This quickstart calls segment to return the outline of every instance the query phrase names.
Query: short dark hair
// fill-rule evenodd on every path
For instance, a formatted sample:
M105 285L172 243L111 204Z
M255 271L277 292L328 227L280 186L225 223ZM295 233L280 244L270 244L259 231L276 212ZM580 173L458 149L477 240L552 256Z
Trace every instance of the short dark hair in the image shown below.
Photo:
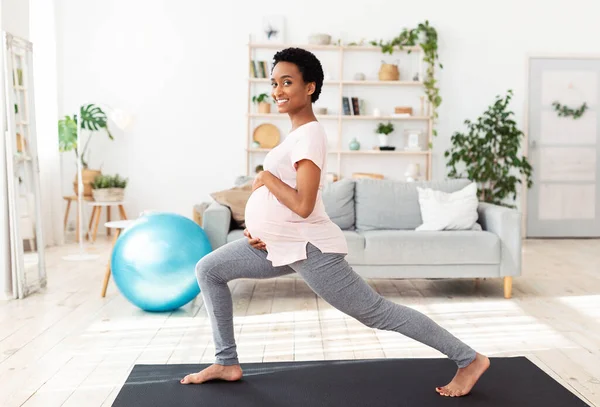
M302 76L304 82L316 82L315 90L311 96L311 102L313 103L317 101L321 92L323 83L324 75L321 63L315 55L309 51L300 48L290 47L277 52L273 58L273 69L278 62L288 62L296 64Z

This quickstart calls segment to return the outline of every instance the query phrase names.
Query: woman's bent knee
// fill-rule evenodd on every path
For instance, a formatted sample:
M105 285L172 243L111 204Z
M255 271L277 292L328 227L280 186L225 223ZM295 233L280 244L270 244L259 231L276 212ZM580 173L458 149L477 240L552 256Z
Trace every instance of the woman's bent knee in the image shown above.
M201 284L206 282L211 279L211 275L214 271L215 265L213 260L212 262L210 254L200 259L196 264L195 268L195 272L198 283Z

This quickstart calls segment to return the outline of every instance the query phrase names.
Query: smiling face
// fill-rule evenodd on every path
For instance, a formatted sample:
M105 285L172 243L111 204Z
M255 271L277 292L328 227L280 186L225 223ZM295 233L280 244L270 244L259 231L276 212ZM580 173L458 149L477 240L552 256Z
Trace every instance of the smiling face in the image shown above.
M272 96L276 103L279 113L293 113L302 109L311 104L311 95L315 89L315 82L305 83L303 77L296 64L288 62L282 61L277 63L273 69L271 76Z

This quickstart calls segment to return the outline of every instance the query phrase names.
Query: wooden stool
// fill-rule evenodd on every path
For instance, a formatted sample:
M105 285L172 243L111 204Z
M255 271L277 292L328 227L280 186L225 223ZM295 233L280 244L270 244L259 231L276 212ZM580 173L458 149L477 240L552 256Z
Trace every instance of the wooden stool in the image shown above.
M102 207L106 207L107 209L106 219L108 224L111 220L111 206L117 206L120 214L121 220L127 220L127 216L123 206L123 202L120 201L116 202L105 202L93 201L89 203L93 208L92 213L89 224L87 236L89 237L89 235L93 228L92 241L95 242L96 238L101 215ZM106 226L107 230L107 235L110 236L111 234L111 228Z
M74 195L72 196L63 196L63 199L67 201L67 205L64 218L64 232L66 232L68 220L68 218L71 204L74 200L76 205L78 204L78 196ZM79 216L79 212L77 209L77 217L76 238L77 243L79 240L80 221ZM93 197L83 196L83 201L93 201Z
M134 220L122 220L120 221L105 222L105 226L108 230L115 229L115 234L112 243L111 250L111 254L109 258L106 271L102 288L101 296L105 297L106 292L108 284L110 279L111 273L111 263L112 251L120 234L122 230L126 229Z

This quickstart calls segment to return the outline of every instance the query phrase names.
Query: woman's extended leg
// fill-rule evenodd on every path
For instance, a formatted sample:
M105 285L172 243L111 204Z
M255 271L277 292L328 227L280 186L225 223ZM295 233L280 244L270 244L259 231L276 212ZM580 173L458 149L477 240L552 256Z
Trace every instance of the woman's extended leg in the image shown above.
M479 377L487 368L489 361L429 318L416 310L391 302L374 291L349 265L342 254L323 253L310 242L307 246L307 259L289 265L304 279L314 292L334 307L370 327L385 330L395 331L436 349L446 355L457 364L460 372L465 372L468 367L475 367L482 363L486 367L475 371L477 377L463 377L465 373L456 376L453 382L437 391L445 395L456 396L468 393Z
M289 266L273 267L270 261L266 259L267 252L252 247L245 238L227 244L208 254L199 261L196 266L196 273L202 296L212 328L216 360L214 365L199 373L188 375L181 382L185 384L192 383L198 383L216 378L228 380L238 380L241 376L234 334L232 297L227 283L235 279L244 278L264 279L278 277L295 272Z

